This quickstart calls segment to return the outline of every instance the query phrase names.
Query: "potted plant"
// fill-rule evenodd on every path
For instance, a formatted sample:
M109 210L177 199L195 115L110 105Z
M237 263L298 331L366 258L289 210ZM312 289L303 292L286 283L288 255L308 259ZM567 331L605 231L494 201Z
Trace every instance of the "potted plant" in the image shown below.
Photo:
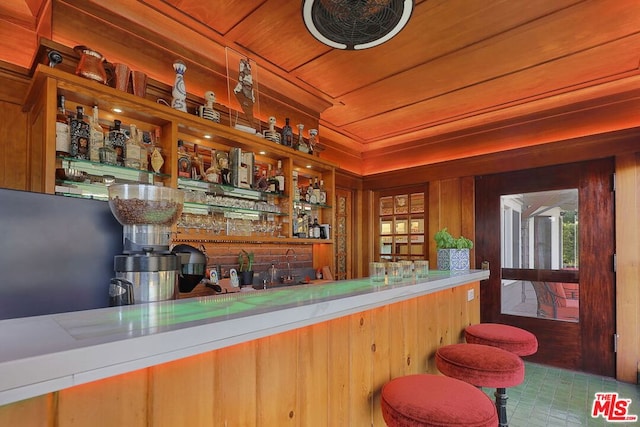
M456 238L451 235L445 227L439 231L433 236L436 243L437 253L437 265L439 270L468 270L470 267L469 254L469 250L473 248L473 242L469 239L462 236Z
M238 261L239 269L238 267L239 285L242 286L248 286L252 285L254 273L253 269L254 253L241 250L238 256Z

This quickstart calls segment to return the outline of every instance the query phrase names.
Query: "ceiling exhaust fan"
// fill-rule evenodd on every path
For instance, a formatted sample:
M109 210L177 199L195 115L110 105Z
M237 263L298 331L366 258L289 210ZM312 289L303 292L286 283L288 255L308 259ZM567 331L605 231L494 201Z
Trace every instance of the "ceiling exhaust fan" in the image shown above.
M302 13L305 25L311 34L319 41L333 48L349 50L360 50L377 46L389 40L399 33L407 24L414 8L414 0L303 0Z

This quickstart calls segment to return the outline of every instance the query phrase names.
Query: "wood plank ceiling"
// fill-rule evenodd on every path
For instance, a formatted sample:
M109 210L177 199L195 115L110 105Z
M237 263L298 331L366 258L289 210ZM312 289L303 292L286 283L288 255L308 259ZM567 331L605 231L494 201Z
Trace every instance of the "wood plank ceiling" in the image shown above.
M68 0L4 0L0 6L0 36L9 36L10 29L37 32L38 19L53 1L54 12L57 2L76 9L102 8L112 13L106 20L119 16L145 29L160 45L163 36L171 39L178 46L169 48L179 55L180 46L187 50L222 55L215 47L228 46L256 61L272 78L265 79L272 91L284 92L290 84L297 88L289 96L318 111L322 135L341 145L344 152L365 159L417 145L447 144L447 138L437 136L506 120L516 114L535 114L558 108L572 108L579 103L637 90L640 58L640 3L636 0L498 0L488 1L462 0L419 0L407 26L397 37L378 47L362 51L339 51L320 44L306 30L302 22L300 1L287 0L219 0L212 2L197 0L113 0L109 2ZM12 35L9 40L14 46L0 45L0 59L28 67L25 51L34 48L35 42L17 40ZM57 30L54 18L52 36L63 42L78 42L63 29ZM483 149L475 145L468 152L481 153ZM465 148L461 146L457 155L464 155ZM171 84L171 76L166 74L166 83ZM421 162L442 160L421 158ZM11 48L20 53L11 57ZM497 146L484 151L505 149Z

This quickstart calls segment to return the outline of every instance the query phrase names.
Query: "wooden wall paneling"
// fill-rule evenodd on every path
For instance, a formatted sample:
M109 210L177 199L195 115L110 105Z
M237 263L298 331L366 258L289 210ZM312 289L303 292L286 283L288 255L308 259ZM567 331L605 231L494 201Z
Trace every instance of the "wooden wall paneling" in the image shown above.
M70 427L83 426L106 427L120 426L135 427L147 427L151 425L148 416L149 395L148 384L148 369L143 369L132 372L62 390L58 392L56 427Z
M213 414L213 421L212 426L256 426L258 417L256 397L257 395L257 380L258 364L257 357L258 340L236 345L214 352L213 363L215 367L214 392L214 398L211 402ZM277 393L271 393L265 398L272 399L278 398Z
M327 398L328 405L327 409L328 413L328 421L327 426L348 426L351 418L350 392L351 384L351 365L350 361L351 345L351 330L350 325L352 321L352 316L346 316L334 320L328 323L328 354L330 363L328 379Z
M373 364L373 359L372 346L373 342L372 329L372 316L371 311L367 311L349 316L350 340L342 344L349 347L350 364L349 395L350 417L349 422L345 425L368 425L371 421L371 399L373 391L372 386L372 375L371 368Z
M202 354L149 368L150 388L149 392L150 418L150 424L156 427L171 427L181 425L201 426L208 425L213 425L213 412L216 407L214 391L215 369L213 352L208 352Z
M257 418L256 423L257 427L282 426L293 426L298 425L299 417L297 410L297 392L296 381L298 374L298 334L295 330L263 338L259 341L257 350L256 369L257 386L254 404L257 408ZM246 396L245 399L251 400L252 396Z
M36 427L54 427L55 403L56 395L51 393L20 401L13 404L0 406L0 425L7 426Z
M296 413L297 425L304 426L324 426L333 425L328 421L329 413L329 378L332 365L329 361L329 328L323 324L298 329L298 373L296 391L298 407Z
M392 377L403 375L415 374L424 372L419 362L419 349L420 335L427 336L426 327L419 327L418 302L415 298L404 302L402 304L394 305L395 309L399 310L402 321L402 355L400 361L402 369L398 369L395 361L392 365Z
M618 350L616 356L616 379L632 383L637 383L640 370L640 314L638 310L640 306L640 287L637 285L640 279L640 230L637 214L640 209L640 154L636 153L616 157L616 225L616 251L617 257L616 290L617 295L616 311L617 315L616 326L618 337Z
M28 177L28 128L27 115L22 112L19 105L6 102L0 101L0 117L2 117L2 124L0 124L0 156L0 187L22 190L27 189Z
M391 309L389 305L377 308L373 311L372 322L372 332L373 332L371 348L372 360L371 370L372 380L372 388L370 400L372 407L372 425L377 426L385 426L380 409L381 390L383 385L391 379L392 365L401 365L402 361L390 359L392 352L390 347L399 345L390 337L393 335L402 335L399 331L400 325L396 324L402 317L392 317L390 313ZM396 310L392 310L394 315L398 314ZM394 306L402 305L401 304L394 304Z

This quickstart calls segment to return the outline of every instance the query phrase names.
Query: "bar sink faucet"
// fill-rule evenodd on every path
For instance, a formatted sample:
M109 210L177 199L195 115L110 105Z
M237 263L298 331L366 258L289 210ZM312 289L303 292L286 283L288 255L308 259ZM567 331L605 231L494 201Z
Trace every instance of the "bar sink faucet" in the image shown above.
M285 260L287 267L287 275L284 279L284 283L292 283L293 281L292 270L291 272L290 254L293 254L293 261L297 260L297 257L294 249L290 248L288 248L285 254Z

